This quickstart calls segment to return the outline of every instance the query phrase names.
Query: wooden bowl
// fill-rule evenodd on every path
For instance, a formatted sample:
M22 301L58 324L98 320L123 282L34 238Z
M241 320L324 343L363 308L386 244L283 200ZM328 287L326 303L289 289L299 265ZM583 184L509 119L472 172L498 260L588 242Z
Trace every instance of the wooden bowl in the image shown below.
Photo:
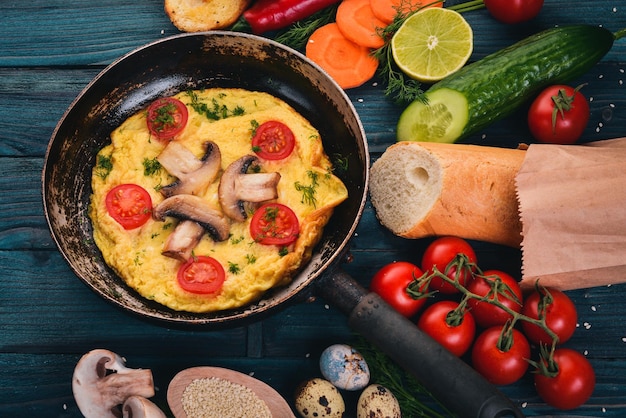
M271 387L265 383L248 375L232 370L223 368L206 366L186 369L180 372L173 378L168 387L167 396L168 403L172 412L176 418L189 418L184 410L182 401L184 392L188 385L197 379L210 378L216 378L237 384L249 389L260 399L266 404L271 412L273 417L278 418L296 418L285 399L276 391Z

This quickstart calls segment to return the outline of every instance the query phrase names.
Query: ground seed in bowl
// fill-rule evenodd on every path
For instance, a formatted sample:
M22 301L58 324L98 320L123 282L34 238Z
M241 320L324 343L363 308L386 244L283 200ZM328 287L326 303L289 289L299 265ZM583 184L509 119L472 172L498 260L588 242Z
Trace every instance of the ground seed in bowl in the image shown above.
M253 391L246 387L228 380L215 377L194 379L185 389L182 396L182 406L188 418L273 418L267 405Z

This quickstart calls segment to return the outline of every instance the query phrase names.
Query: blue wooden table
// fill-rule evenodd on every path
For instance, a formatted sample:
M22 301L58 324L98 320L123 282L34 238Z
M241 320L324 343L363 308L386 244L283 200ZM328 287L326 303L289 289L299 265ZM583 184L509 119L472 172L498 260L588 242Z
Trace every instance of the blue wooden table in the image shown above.
M319 374L317 363L319 353L329 344L351 341L354 336L342 314L321 300L303 300L266 320L247 327L217 331L168 329L150 324L114 308L95 295L74 276L52 241L44 217L41 199L41 172L46 146L55 125L77 94L110 62L140 45L178 32L165 16L162 0L147 0L94 2L90 0L0 0L0 183L3 187L0 198L0 417L80 417L70 390L73 368L82 354L94 348L107 348L125 356L130 367L151 368L157 388L156 402L164 407L167 384L178 371L191 366L208 365L227 367L251 374L274 387L290 401L296 383ZM568 292L578 306L579 326L568 346L585 353L595 368L598 382L593 397L578 410L563 412L548 407L535 395L530 376L502 389L528 416L551 415L610 417L626 416L626 285L616 285ZM530 23L514 27L497 24L484 10L465 14L475 32L474 60L538 30L557 24L583 23L603 25L613 31L626 27L626 5L623 0L546 0L541 16ZM621 40L597 66L576 82L586 82L585 93L591 100L591 119L585 135L585 141L626 136L626 40ZM406 240L393 236L378 223L369 204L351 246L352 263L346 263L345 270L366 285L373 272L388 262L402 259L417 262L426 240ZM394 127L401 109L383 96L383 84L374 82L348 92L364 123L373 160L394 141ZM467 140L474 143L509 146L531 141L522 111ZM519 251L476 243L483 268L504 268L519 277L520 259Z

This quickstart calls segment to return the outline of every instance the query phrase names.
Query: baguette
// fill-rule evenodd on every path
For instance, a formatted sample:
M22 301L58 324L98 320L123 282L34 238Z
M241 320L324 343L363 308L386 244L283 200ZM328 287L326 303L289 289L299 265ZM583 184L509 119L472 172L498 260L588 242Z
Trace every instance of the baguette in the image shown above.
M399 142L389 147L372 166L370 174L370 197L379 221L396 235L407 238L420 238L432 236L453 235L468 239L483 241L515 247L520 247L522 228L515 185L515 177L521 167L525 154L524 150L471 145L415 142Z
M250 4L251 0L165 0L164 5L165 11L172 23L180 30L186 32L198 32L225 28L233 24Z

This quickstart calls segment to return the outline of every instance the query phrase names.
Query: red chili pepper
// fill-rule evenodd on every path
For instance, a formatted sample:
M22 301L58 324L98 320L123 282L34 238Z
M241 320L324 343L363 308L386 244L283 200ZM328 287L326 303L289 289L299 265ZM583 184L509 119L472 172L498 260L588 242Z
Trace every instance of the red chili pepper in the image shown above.
M243 13L243 17L248 23L255 34L259 34L283 28L310 16L315 13L327 7L339 2L339 0L259 0L249 9Z

